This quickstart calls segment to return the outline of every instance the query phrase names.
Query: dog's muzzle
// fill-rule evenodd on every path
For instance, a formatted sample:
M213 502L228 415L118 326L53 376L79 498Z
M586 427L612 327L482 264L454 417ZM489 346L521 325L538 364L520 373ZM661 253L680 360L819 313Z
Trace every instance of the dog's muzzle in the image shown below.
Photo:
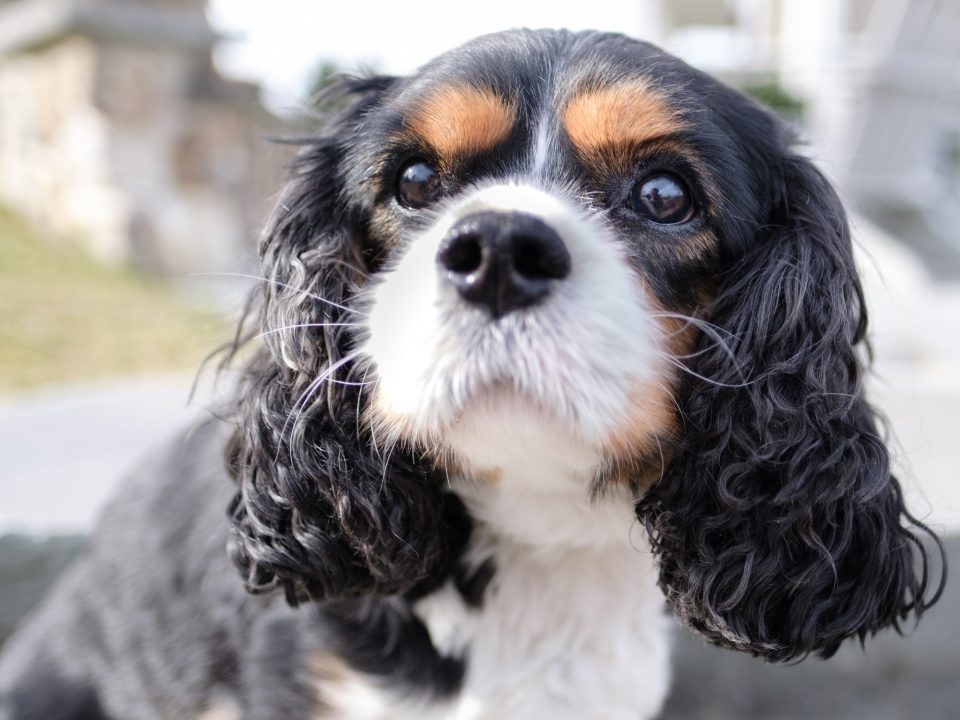
M560 235L547 224L533 215L517 212L487 211L470 215L458 221L448 232L441 244L436 258L447 279L465 301L483 307L495 320L516 310L537 304L547 297L553 285L567 277L571 270L571 257Z

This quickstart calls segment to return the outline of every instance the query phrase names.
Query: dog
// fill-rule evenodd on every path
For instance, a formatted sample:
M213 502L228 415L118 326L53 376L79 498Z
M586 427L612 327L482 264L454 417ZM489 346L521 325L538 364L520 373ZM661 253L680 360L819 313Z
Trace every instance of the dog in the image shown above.
M329 114L318 134L304 143L261 239L262 281L229 358L242 368L230 417L202 423L142 466L107 509L85 553L5 650L0 677L4 720L539 718L651 718L669 690L669 610L707 641L774 661L832 655L846 638L865 638L927 610L944 587L937 537L908 513L862 386L867 319L843 206L822 173L794 149L794 133L757 103L652 46L616 34L515 30L480 38L429 63L412 77L342 78L317 101Z

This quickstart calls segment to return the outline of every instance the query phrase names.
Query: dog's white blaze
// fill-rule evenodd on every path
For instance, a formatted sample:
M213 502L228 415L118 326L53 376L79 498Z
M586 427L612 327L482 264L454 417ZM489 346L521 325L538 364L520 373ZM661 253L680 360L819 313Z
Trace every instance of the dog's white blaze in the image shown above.
M540 176L545 170L553 152L556 139L556 121L551 117L545 114L538 119L536 138L532 150L531 171L534 176Z

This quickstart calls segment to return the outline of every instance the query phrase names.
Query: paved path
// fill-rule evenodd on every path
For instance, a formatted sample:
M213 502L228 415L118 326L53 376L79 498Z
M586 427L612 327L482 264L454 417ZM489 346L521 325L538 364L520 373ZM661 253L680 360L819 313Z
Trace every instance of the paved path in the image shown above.
M96 512L126 470L132 467L148 449L200 414L199 408L187 406L191 376L163 376L50 388L18 396L0 403L0 498L0 532L23 532L37 535L83 533L90 528Z

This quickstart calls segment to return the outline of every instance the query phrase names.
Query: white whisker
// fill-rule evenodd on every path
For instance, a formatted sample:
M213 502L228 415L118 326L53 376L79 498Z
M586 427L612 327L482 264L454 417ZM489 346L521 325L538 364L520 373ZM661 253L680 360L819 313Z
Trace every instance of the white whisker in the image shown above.
M747 381L743 383L733 384L724 383L706 377L692 370L671 355L658 351L658 355L688 374L716 387L733 388L731 389L748 387L756 383L756 380Z
M231 277L243 278L265 282L289 289L307 296L320 302L324 303L348 313L361 314L358 310L353 309L305 290L273 279L251 274L224 272L208 272L206 273L195 273L191 276L208 276Z
M262 332L255 336L254 339L259 339L271 334L278 333L286 330L308 328L331 327L349 327L360 326L362 323L338 322L331 323L309 323L289 325L273 328Z
M737 336L714 324L702 319L679 313L651 313L652 317L670 318L685 321L685 326L668 337L672 337L684 331L692 324L714 341L727 357L736 367L737 363L736 355L721 335L725 334L727 338L739 340ZM669 356L675 360L694 358L708 352L708 347L696 352L678 356ZM744 385L730 385L726 387L740 387L752 384L753 381L746 381L741 372L741 379L744 379ZM684 370L708 382L713 382L708 379L698 375L683 365ZM720 383L713 383L717 385L723 385Z
M312 400L316 392L325 380L329 379L331 374L348 362L354 359L360 354L358 350L348 354L332 365L327 368L323 373L311 382L297 400L284 422L279 436L281 443L286 432L286 430L292 419L295 424L299 419L303 411ZM277 454L274 461L279 460L280 447L278 443Z
M365 369L359 385L360 389L358 393L356 407L356 431L358 444L361 444L361 429L360 425L361 419L361 403L363 391L363 388L372 383L367 383L366 379L371 367L369 363Z

